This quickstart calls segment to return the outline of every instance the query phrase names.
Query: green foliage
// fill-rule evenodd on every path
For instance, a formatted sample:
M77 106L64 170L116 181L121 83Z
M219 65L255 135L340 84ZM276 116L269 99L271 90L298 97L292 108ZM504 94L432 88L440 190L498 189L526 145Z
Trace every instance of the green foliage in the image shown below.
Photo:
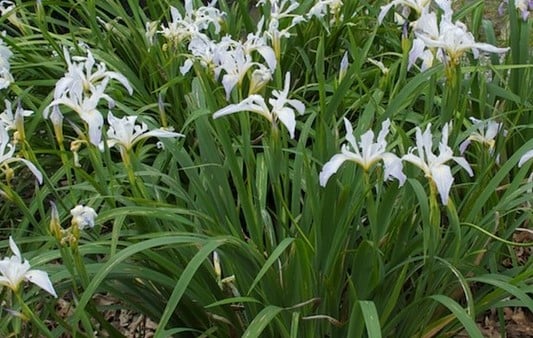
M509 35L505 41L495 35L492 23L483 19L483 2L478 1L456 12L454 18L470 23L476 39L511 48L509 54L478 59L465 55L454 70L436 62L430 69L407 68L413 32L404 37L391 12L380 25L377 19L382 2L346 1L338 14L309 18L291 28L289 37L280 39L279 58L271 81L256 92L267 100L283 89L286 72L291 74L289 97L305 104L305 113L296 116L295 137L291 138L282 120L271 120L249 111L213 119L212 114L247 97L254 84L249 71L227 96L221 78L197 59L186 74L179 68L192 57L185 41L173 43L158 32L172 20L169 3L184 15L187 5L177 1L103 1L43 0L37 3L17 1L13 11L0 17L7 34L2 39L14 54L10 59L13 82L0 96L35 112L25 119L25 139L16 146L18 156L33 162L43 175L43 185L35 183L31 172L19 161L9 165L16 174L9 182L6 166L0 173L0 237L14 236L31 265L48 272L59 297L70 303L74 313L61 318L49 296L27 287L17 296L4 286L0 292L6 307L22 314L0 317L0 335L89 337L97 330L118 337L123 335L100 314L107 308L96 302L97 295L112 295L116 306L142 314L159 324L155 336L260 337L395 337L451 335L464 330L472 337L482 337L475 321L487 311L513 305L533 310L531 258L522 263L513 248L533 243L516 243L513 234L531 232L533 188L530 160L518 168L520 158L533 149L532 78L533 56L526 44L533 20L523 21L511 0L508 6ZM392 122L387 148L402 157L415 147L415 128L431 123L436 143L446 122L454 121L448 144L458 157L460 144L475 130L471 118L501 122L507 133L500 132L491 148L473 141L463 156L473 168L473 178L452 161L453 184L447 206L442 204L432 178L404 160L405 185L385 179L385 166L376 163L366 169L349 160L321 187L318 179L324 165L345 143L344 117L353 125L356 141L369 129L376 131L387 118ZM104 115L135 116L151 130L162 127L180 132L185 137L146 138L124 151L102 141L101 147L90 143L87 121L63 106L62 139L45 111L54 98L54 86L67 70L64 47L74 56L85 56L89 48L96 61L125 76L133 89L133 96L117 80L110 81L106 93L116 101L114 107L98 106ZM220 1L215 6L225 12L219 33L211 23L205 34L217 41L227 34L240 42L257 30L255 22L263 15L271 21L270 1L259 7L252 1ZM70 211L77 205L88 205L98 212L95 228L76 231ZM292 14L305 15L316 1L301 1ZM350 60L343 76L339 75L344 52ZM254 63L264 62L264 56L253 51ZM56 225L50 203L57 204L58 217ZM107 121L103 128L103 141L109 140ZM291 17L279 20L282 27L291 25ZM2 241L2 252L8 256L8 241Z

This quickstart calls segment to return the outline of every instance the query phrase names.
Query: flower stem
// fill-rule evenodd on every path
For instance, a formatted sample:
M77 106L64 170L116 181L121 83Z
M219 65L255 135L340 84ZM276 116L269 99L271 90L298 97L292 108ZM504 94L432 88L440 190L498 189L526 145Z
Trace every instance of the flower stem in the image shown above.
M16 294L17 299L21 307L24 314L25 315L37 326L40 332L40 337L41 335L52 338L54 337L47 327L44 323L44 322L39 319L24 301L19 290Z

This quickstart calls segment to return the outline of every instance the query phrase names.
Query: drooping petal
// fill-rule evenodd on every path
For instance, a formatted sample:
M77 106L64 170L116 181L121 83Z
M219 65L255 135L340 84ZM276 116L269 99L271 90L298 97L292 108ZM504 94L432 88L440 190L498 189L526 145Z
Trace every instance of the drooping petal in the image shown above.
M469 145L470 145L471 141L469 137L468 139L467 139L463 142L460 144L459 149L461 154L465 154L464 153Z
M476 43L471 47L487 52L492 53L496 53L500 54L505 53L511 49L509 47L503 48L498 47L485 43Z
M43 180L43 178L42 174L33 163L25 159L19 158L17 158L17 160L23 162L34 175L39 183L40 184L42 184Z
M239 82L240 80L240 75L238 74L224 74L224 75L222 79L222 84L225 90L226 94L226 100L229 100L233 89Z
M382 6L380 12L378 16L378 23L381 24L386 15L390 10L391 8L397 4L397 1L392 1L392 2L386 5Z
M48 275L45 271L39 270L31 270L26 273L25 278L32 283L36 285L42 289L46 291L56 298L57 298L57 295L55 290L50 280Z
M449 166L445 165L439 165L431 168L431 177L436 186L442 201L443 205L447 205L449 197L449 192L453 183L454 179Z
M250 111L258 113L264 116L272 122L272 117L270 111L266 105L263 97L259 95L254 94L245 99L237 104L232 104L225 107L219 110L212 115L214 119L227 115L243 111Z
M163 138L184 137L185 135L179 133L166 130L160 128L158 129L154 129L144 133L138 137L137 137L133 143L134 144L140 140L152 137L161 138Z
M264 59L267 64L269 69L273 72L275 71L277 65L277 61L276 59L274 50L269 46L261 46L257 48L257 50Z
M187 59L181 67L180 65L180 73L183 75L187 74L192 67L193 65L193 61L191 59Z
M81 115L81 118L86 122L89 129L89 139L92 144L98 146L101 141L102 127L104 122L103 117L100 112L94 109Z
M518 165L518 167L522 167L523 163L524 164L532 158L533 158L533 149L525 153L520 159Z
M277 111L277 117L285 126L288 130L291 138L294 138L294 134L296 125L295 115L293 110L289 108L285 107Z
M346 161L350 159L350 158L343 154L335 154L329 161L325 163L319 175L319 180L321 187L325 187L330 177L337 172L341 165Z
M127 78L123 75L119 73L110 71L108 71L104 74L108 77L112 79L114 79L120 82L126 89L131 96L133 93L133 89Z
M305 106L301 101L294 99L291 99L287 100L287 103L293 107L299 114L303 114L305 111Z
M407 69L409 70L416 62L419 58L423 58L424 52L426 48L426 46L422 40L418 38L417 38L413 40L413 41L411 49L409 52L408 57L408 62Z
M418 156L415 155L411 153L408 153L402 157L402 160L409 162L413 164L423 170L426 176L429 176L430 174L429 168L425 161Z
M382 158L384 165L384 179L387 180L392 177L396 178L399 182L400 188L404 184L406 180L406 176L403 172L403 166L402 162L400 158L394 154L388 152L383 154L382 153Z
M471 167L467 161L462 157L451 157L451 159L455 161L458 164L464 169L467 171L470 177L474 176L474 174Z

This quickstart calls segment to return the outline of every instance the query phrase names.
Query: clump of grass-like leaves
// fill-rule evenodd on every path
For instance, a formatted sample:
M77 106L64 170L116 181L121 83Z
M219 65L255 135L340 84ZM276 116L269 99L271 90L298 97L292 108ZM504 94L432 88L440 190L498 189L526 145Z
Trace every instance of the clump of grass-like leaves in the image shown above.
M532 55L527 45L532 22L526 2L510 0L501 6L510 30L507 40L497 39L491 21L483 19L484 1L473 1L455 11L450 1L348 1L330 0L192 1L16 1L1 1L0 94L5 110L0 117L0 220L3 243L0 281L4 313L0 320L0 335L90 337L96 332L124 335L101 314L107 309L94 299L104 293L117 301L108 307L127 309L157 322L156 337L179 336L246 337L395 337L451 335L463 330L473 337L482 337L475 320L490 310L499 312L502 323L504 307L523 307L532 311L533 259L518 257L515 248L533 243L514 243L513 234L531 231L533 132ZM69 316L61 316L54 295L71 306ZM49 293L42 293L23 281L30 281Z

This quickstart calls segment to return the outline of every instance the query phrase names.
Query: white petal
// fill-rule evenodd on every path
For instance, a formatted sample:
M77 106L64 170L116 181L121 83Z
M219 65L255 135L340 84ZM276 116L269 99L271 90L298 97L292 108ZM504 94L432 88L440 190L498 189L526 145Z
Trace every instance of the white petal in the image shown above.
M382 158L384 165L384 180L388 180L391 176L395 178L399 181L399 186L403 186L406 180L406 176L403 172L403 165L401 159L394 154L389 153L382 154Z
M38 286L52 295L57 299L57 295L51 282L46 272L41 270L31 270L27 272L25 276L27 280Z
M441 140L441 144L445 146L449 145L448 144L448 140L450 132L452 128L452 123L450 122L446 123L445 123L442 130Z
M374 132L370 129L360 136L360 141L359 145L361 149L363 160L362 166L367 170L372 164L376 159L372 157L376 156L373 151Z
M52 112L49 117L55 127L59 127L62 125L63 119L63 115L60 110L58 106L54 106L52 109ZM44 117L47 118L48 118L48 116ZM43 114L44 116L44 111Z
M358 146L354 136L353 133L353 128L350 122L347 118L343 118L346 132L346 136L345 137L349 144L352 146L353 150L359 152L359 146Z
M227 115L238 112L245 111L250 111L258 113L264 116L272 122L271 114L265 102L263 97L259 95L252 95L237 104L232 104L226 107L219 110L212 115L214 119Z
M425 162L419 157L411 153L408 153L402 157L402 160L409 162L413 164L423 170L426 176L430 175L429 168Z
M294 138L294 133L296 124L294 111L289 108L285 107L278 111L277 112L277 116L279 120L283 123L288 130L291 138Z
M130 145L132 146L140 140L152 137L161 138L183 137L184 137L184 135L179 133L173 132L167 130L161 129L155 129L150 131L149 131L136 138L134 142Z
M303 114L305 111L305 106L301 101L294 99L290 99L286 102L288 102L288 104L295 108L299 114Z
M105 76L106 75L110 78L114 79L120 82L127 90L130 95L134 94L133 93L133 89L125 76L119 73L115 72L106 72Z
M466 139L465 141L460 144L459 149L461 154L463 154L466 150L468 146L469 146L471 142L470 139Z
M11 235L9 238L9 245L12 252L12 253L22 261L22 258L21 253L15 242L12 237Z
M349 160L349 158L343 154L336 154L326 163L324 165L319 175L319 181L321 186L325 187L330 177L337 172L341 165L347 160Z
M43 181L43 177L42 174L37 168L34 164L29 161L25 159L17 159L20 161L24 163L32 172L37 179L40 185Z
M470 177L474 176L474 174L468 162L462 157L452 157L453 160L463 168L467 171Z
M81 117L87 124L89 129L89 136L90 142L94 145L98 146L101 141L101 137L103 122L104 124L103 118L100 112L96 110L92 110L92 111L82 114Z
M431 177L435 183L443 204L443 205L447 205L449 197L449 192L453 183L454 179L451 173L450 167L446 165L439 165L431 168Z
M273 72L275 71L277 65L277 61L276 59L274 50L269 46L262 46L257 48L257 50L265 60L267 64L269 69Z
M229 100L232 91L234 87L238 84L239 80L239 76L235 75L225 74L222 80L222 84L225 90L226 94L226 100L230 101Z
M495 139L495 138L502 127L502 124L494 121L488 121L487 127L486 130L485 137L487 140L491 140Z
M485 43L475 43L474 45L474 49L475 48L482 50L486 52L495 53L505 53L511 49L509 47L505 48L501 48Z
M386 119L386 120L382 122L382 126L381 130L378 135L377 142L381 148L382 146L383 148L383 149L387 146L386 137L388 135L390 127L391 124L390 119Z
M381 10L378 16L378 23L380 24L382 23L384 18L388 12L392 7L392 6L396 5L396 1L394 1L385 6L381 6Z
M407 69L409 70L416 62L418 58L421 58L424 52L426 47L424 43L421 39L416 38L413 41L411 49L409 52L408 59L408 64Z
M533 149L525 153L520 159L519 164L518 162L518 167L520 167L525 163L532 158L533 158Z
M180 69L180 73L183 75L187 74L193 65L193 61L190 59L186 59L184 63L179 69Z

